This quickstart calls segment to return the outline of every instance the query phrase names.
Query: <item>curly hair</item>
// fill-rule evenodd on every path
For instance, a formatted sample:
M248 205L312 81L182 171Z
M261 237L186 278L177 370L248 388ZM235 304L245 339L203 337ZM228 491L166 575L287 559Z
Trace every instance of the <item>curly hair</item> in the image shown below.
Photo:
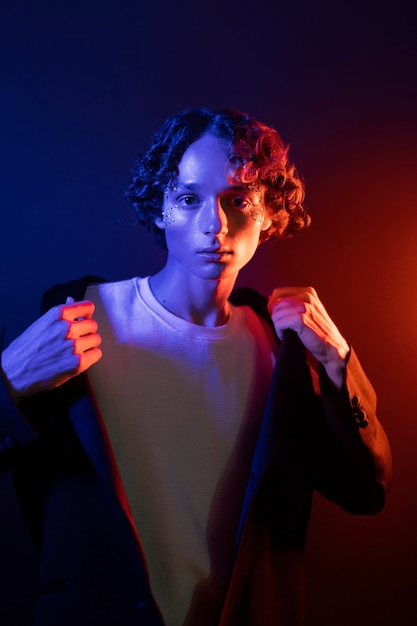
M178 166L186 149L205 134L210 134L223 140L229 145L229 158L234 171L232 180L238 184L261 184L265 186L264 202L272 223L267 230L261 232L261 241L290 237L310 224L310 217L302 206L304 198L304 185L295 168L288 160L288 149L275 129L269 127L246 114L232 109L211 110L206 108L188 109L168 118L153 138L150 148L135 161L132 170L131 182L125 195L132 204L137 222L155 235L157 241L162 247L166 247L164 230L156 226L155 219L161 215L164 191L178 171Z

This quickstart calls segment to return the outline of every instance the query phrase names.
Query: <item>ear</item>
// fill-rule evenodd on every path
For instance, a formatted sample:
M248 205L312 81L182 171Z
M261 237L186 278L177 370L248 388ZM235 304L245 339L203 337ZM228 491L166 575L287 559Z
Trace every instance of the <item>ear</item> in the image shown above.
M269 229L272 224L272 220L271 219L265 211L265 213L264 218L261 225L261 231L265 231Z
M163 230L167 229L166 228L166 225L163 219L162 215L161 215L154 218L154 222L157 227Z

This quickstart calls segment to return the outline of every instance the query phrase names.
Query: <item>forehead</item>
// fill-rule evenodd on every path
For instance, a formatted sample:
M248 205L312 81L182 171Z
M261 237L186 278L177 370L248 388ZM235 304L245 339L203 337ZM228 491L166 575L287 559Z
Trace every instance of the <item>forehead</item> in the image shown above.
M229 145L225 141L214 136L207 134L191 144L184 153L179 163L178 168L177 182L186 185L203 185L213 183L219 183L229 185L229 180L232 169L228 156L229 150Z
M265 186L255 181L251 183L243 183L239 172L229 159L231 143L210 134L206 134L189 146L184 153L178 165L178 172L171 179L171 185L178 190L218 193L229 191L234 191L260 195L265 191Z

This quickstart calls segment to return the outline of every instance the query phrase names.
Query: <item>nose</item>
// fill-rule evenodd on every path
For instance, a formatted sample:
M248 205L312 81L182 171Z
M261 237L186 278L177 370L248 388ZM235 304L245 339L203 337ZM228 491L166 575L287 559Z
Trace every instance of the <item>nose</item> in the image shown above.
M206 201L205 207L203 209L202 222L203 232L206 234L212 234L216 235L221 234L226 234L228 230L228 222L226 213L222 207L219 198L213 197Z

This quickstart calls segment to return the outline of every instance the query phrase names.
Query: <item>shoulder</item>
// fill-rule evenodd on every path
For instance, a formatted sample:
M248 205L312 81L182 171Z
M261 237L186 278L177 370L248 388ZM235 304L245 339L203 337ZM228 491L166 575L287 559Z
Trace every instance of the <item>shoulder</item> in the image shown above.
M145 279L137 277L112 282L105 282L101 281L88 284L85 294L85 299L92 301L96 306L96 312L98 307L104 307L108 312L110 310L123 312L132 311L137 299L138 290Z
M55 305L64 303L69 295L76 300L91 299L90 296L94 294L99 298L110 298L116 294L119 297L126 296L136 289L136 284L147 279L145 278L131 278L123 280L111 282L104 278L94 275L86 275L86 276L52 286L43 295L41 303L41 312L43 313ZM90 291L86 296L87 289Z
M275 329L267 308L268 302L268 298L263 295L251 287L244 287L233 290L229 299L232 304L236 306L250 306L258 316L265 320L275 333Z
M77 300L82 300L84 297L85 291L90 284L107 282L104 278L93 275L86 275L86 276L70 281L63 283L54 285L45 292L42 298L41 305L41 312L43 312L58 304L64 303L67 297L70 296Z

